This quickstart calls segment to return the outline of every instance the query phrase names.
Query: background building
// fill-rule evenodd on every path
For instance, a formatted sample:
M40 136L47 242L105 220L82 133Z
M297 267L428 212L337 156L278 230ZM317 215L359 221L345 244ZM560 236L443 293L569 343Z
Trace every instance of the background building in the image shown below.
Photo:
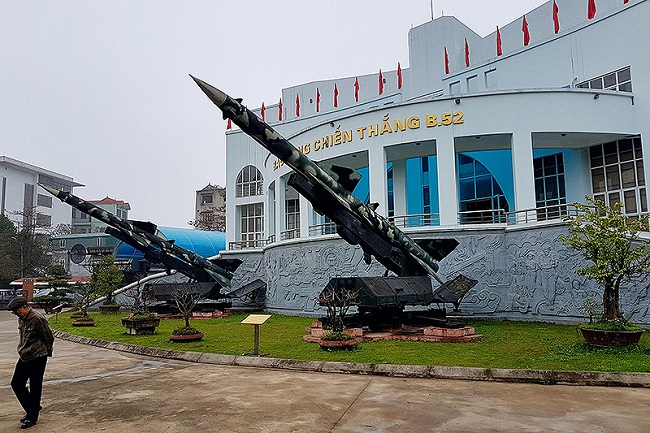
M226 188L216 185L209 184L201 190L196 191L195 219L189 223L199 230L219 231L225 232L226 210Z
M103 232L107 226L105 223L95 219L84 213L72 208L72 233L96 233ZM128 212L131 208L129 203L119 200L113 199L107 196L104 199L91 201L87 202L107 211L120 218L128 219Z
M42 228L55 227L61 224L71 225L71 207L57 200L53 200L52 196L38 187L38 182L68 192L72 192L73 188L83 185L74 181L72 177L41 168L6 156L0 156L0 213L21 226L25 224L24 220L30 213L35 212L37 225Z
M649 173L642 156L650 150L643 138L650 135L650 59L645 54L649 37L650 1L598 0L595 16L588 14L587 2L560 0L548 2L483 38L452 16L444 16L409 30L409 67L365 75L311 82L282 90L283 112L279 122L279 106L266 106L265 118L307 156L321 163L353 167L365 175L354 193L363 201L381 203L378 211L414 237L455 237L460 247L441 263L441 274L449 279L461 272L480 281L460 305L465 312L533 320L572 320L585 315L582 306L586 298L599 297L597 286L574 272L582 260L555 240L566 229L560 219L573 202L583 202L585 196L594 196L608 203L621 202L630 217L647 212L645 179ZM342 241L327 220L313 211L312 205L286 184L290 170L240 130L226 132L227 181L235 184L227 193L227 235L230 254L245 260L236 275L235 287L259 277L267 283L267 309L307 315L319 309L314 298L332 276L380 275L384 269L375 263L366 267L361 250ZM650 283L644 279L624 289L624 312L634 321L650 323ZM300 100L299 111L292 103Z

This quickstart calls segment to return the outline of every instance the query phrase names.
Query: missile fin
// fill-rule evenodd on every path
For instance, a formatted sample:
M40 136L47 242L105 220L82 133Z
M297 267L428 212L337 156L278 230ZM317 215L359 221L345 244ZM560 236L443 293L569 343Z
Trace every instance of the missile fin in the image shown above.
M135 227L147 233L154 234L156 234L157 229L157 225L153 223L147 221L129 220L130 223Z
M337 165L319 164L321 168L325 171L337 181L344 188L351 193L355 189L362 176L355 170L351 168Z
M451 238L447 239L414 239L414 241L432 257L436 260L440 261L453 251L459 244L458 240Z

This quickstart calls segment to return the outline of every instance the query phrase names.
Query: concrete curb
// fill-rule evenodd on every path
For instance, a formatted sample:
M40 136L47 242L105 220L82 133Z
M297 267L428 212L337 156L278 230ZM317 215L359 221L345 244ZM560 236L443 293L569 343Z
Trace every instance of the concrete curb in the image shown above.
M495 369L464 367L353 363L337 362L307 361L261 357L228 355L174 350L140 346L124 343L111 342L89 338L53 330L55 336L63 340L119 351L155 357L218 365L232 365L236 366L330 373L359 374L408 378L465 380L543 384L550 385L554 384L588 386L617 386L650 388L650 373L637 373L557 371L510 369Z

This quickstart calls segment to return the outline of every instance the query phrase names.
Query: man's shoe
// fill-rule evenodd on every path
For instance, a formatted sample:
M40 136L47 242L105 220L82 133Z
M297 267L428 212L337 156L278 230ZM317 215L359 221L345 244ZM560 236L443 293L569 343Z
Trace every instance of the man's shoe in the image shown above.
M25 414L20 420L21 423L24 423L29 417L29 415ZM39 412L43 409L41 405L39 405Z
M28 419L26 419L22 424L20 428L22 429L26 429L34 426L35 424L36 426L36 421L32 421Z

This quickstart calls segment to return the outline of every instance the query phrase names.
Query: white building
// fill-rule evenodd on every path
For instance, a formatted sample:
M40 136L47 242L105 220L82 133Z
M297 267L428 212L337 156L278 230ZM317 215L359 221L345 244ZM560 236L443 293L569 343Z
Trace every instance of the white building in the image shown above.
M38 187L38 182L65 191L72 192L73 188L83 185L74 181L72 177L41 168L6 156L0 156L0 213L21 226L24 224L23 216L35 210L37 218L37 224L41 227L55 227L60 224L71 225L72 213L70 206L54 199L51 195Z
M621 201L630 216L647 212L645 178L650 174L642 156L650 151L647 138L650 132L650 80L649 31L650 2L646 0L596 0L596 16L588 17L587 1L559 0L544 3L525 15L530 41L526 44L522 17L483 38L452 16L441 17L409 30L409 67L380 73L365 75L309 83L282 90L283 120L279 122L278 106L266 107L265 118L308 157L319 162L334 163L359 170L365 178L353 193L363 200L381 203L378 212L391 218L412 237L455 237L461 245L441 263L441 272L446 278L462 272L480 281L461 304L466 311L530 318L570 319L585 314L581 309L584 299L597 295L597 288L574 272L581 262L555 240L565 228L558 220L570 204L591 195L611 203ZM321 216L286 183L290 170L240 130L226 132L227 180L236 186L227 190L227 233L231 254L246 259L237 274L239 284L258 277L267 282L267 309L308 315L317 308L314 298L332 276L382 274L381 266L365 267L360 250L343 242ZM649 284L643 281L640 291L630 292L624 308L637 322L650 322ZM300 101L300 114L294 109L296 98ZM334 86L339 96L334 108ZM354 83L358 81L358 102Z

